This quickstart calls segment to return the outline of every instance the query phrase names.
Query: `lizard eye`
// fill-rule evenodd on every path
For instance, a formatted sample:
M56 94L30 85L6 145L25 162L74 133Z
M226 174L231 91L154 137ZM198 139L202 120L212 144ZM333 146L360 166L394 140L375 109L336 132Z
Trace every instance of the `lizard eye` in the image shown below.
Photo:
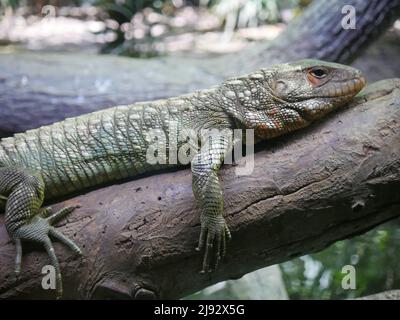
M312 68L309 72L310 75L318 79L320 79L326 77L328 73L327 70L324 69L319 67L315 67L317 68Z
M308 80L313 86L317 87L325 83L328 78L326 78L329 74L329 70L325 68L321 67L314 67L307 70L307 76Z

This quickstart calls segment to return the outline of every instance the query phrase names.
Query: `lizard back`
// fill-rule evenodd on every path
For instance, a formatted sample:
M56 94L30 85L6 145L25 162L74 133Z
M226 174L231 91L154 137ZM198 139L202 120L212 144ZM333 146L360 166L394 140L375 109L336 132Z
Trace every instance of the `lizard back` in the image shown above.
M174 121L180 126L192 118L192 101L183 95L182 97L132 105L115 107L70 119L15 135L9 138L5 138L0 141L0 166L19 167L40 173L46 185L46 198L56 197L121 179L135 176L150 171L171 167L171 164L149 164L146 160L146 153L150 143L146 135L150 129L158 130L168 136L170 122Z

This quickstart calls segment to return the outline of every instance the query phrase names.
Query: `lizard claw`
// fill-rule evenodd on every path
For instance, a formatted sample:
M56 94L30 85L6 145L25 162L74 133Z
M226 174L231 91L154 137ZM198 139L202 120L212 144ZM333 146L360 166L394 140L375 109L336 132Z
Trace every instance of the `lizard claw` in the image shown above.
M199 251L205 248L205 251L203 259L203 264L201 272L199 272L203 274L211 272L217 268L220 261L226 254L226 243L231 237L230 232L225 220L222 216L211 216L213 217L202 216L201 223L201 230L198 247L195 249Z
M21 269L22 253L22 248L21 241L23 240L36 242L42 244L46 250L50 258L51 265L55 268L56 276L57 298L61 297L62 293L62 287L61 274L58 260L54 250L53 245L50 239L50 236L58 240L68 246L76 253L80 254L82 253L79 247L70 239L64 235L53 226L59 220L64 217L75 209L75 207L66 207L53 214L50 215L51 209L44 209L41 216L36 216L28 223L22 226L12 234L16 247L15 271L18 275Z

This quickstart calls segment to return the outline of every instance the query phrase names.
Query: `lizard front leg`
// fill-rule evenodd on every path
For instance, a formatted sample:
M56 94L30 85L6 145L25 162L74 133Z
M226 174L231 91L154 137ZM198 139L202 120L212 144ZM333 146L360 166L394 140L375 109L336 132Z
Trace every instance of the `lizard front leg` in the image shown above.
M203 145L199 153L196 154L191 163L192 175L192 186L196 201L201 211L201 231L197 250L205 249L203 261L202 273L211 271L217 267L220 259L223 258L226 252L226 241L231 238L230 232L223 215L223 209L224 205L222 188L218 176L218 172L223 162L225 156L231 149L230 137L226 134L220 135L212 135L204 139Z
M49 255L51 264L54 266L56 273L57 296L61 298L62 292L62 280L58 260L55 254L53 246L49 236L52 236L70 247L75 253L81 253L79 247L71 240L58 231L53 225L59 220L74 210L76 207L67 207L51 215L49 210L41 209L44 197L44 183L41 177L22 169L5 167L0 169L0 192L3 200L6 199L5 212L5 226L16 246L16 272L19 273L21 268L22 252L22 248L21 241L31 241L39 243L43 245Z

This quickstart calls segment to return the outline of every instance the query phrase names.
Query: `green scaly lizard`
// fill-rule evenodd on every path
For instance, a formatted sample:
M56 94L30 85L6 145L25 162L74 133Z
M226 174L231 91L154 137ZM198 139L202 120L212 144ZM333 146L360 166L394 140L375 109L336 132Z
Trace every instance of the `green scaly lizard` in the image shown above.
M5 226L16 247L16 272L21 271L22 241L35 241L44 246L56 271L58 295L62 294L61 272L50 238L58 239L77 253L81 253L78 246L54 227L54 223L75 209L70 206L52 214L49 210L41 208L44 201L141 174L172 166L168 164L150 164L145 157L150 144L146 134L149 130L157 129L168 135L172 122L179 133L187 129L193 130L204 143L191 162L193 191L201 212L201 231L197 250L205 249L202 272L207 272L215 268L226 251L226 242L231 236L223 215L223 196L218 174L225 155L231 151L232 145L224 135L216 138L202 136L205 129L254 129L255 141L272 138L304 127L334 110L347 104L366 84L359 70L342 65L313 60L305 60L260 70L251 74L227 80L218 86L173 98L116 107L70 119L0 140L0 212L5 211Z

